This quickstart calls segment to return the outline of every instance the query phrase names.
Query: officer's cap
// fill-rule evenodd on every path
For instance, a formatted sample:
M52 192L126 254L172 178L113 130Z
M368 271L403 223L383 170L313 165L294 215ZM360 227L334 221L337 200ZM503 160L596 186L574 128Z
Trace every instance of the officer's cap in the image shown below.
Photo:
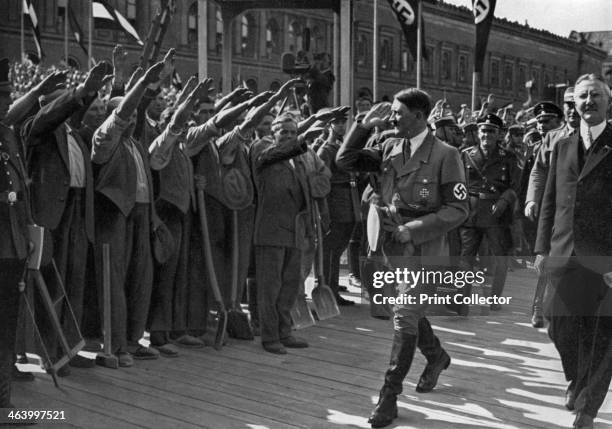
M465 133L475 131L477 130L477 124L473 122L471 122L463 125L462 128Z
M502 129L504 126L503 120L498 116L494 114L490 113L489 113L479 119L477 123L478 127L485 126L491 126L500 129Z
M549 101L544 101L537 104L534 108L534 112L536 119L547 117L556 117L560 118L563 117L563 111L555 104Z
M454 117L450 116L448 116L436 120L433 125L436 130L446 126L457 126L457 124Z
M566 104L568 102L573 103L574 101L574 87L571 86L565 89L563 100Z

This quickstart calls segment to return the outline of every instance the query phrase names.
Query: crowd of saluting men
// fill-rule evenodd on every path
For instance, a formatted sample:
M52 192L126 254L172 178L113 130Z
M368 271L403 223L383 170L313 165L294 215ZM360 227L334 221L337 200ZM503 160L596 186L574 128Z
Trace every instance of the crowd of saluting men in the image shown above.
M400 92L393 101L374 104L370 92L360 90L355 105L352 129L346 130L350 107L323 108L314 112L306 96L299 103L291 92L310 83L293 78L276 90L254 94L243 86L215 98L212 78L190 79L181 91L169 91L168 84L174 72L174 50L146 70L129 73L127 52L119 45L113 51L113 65L101 61L86 74L58 70L23 81L24 66L0 64L0 212L0 288L1 316L0 407L10 406L10 377L28 379L13 364L26 358L23 334L17 334L17 322L23 315L18 289L29 250L26 225L34 223L47 228L52 244L52 255L88 351L99 351L104 246L109 246L112 351L122 368L132 366L135 360L178 356L181 348L210 346L210 310L214 302L206 258L210 256L225 306L241 313L240 302L249 302L249 329L229 335L246 340L258 335L266 352L285 354L287 348L309 347L306 341L292 334L291 308L304 296L304 284L314 260L316 205L323 231L323 274L340 307L355 303L340 295L339 271L341 255L348 250L349 283L375 293L370 281L377 264L369 264L364 221L371 205L394 205L401 219L419 219L438 211L447 199L460 215L443 232L455 268L472 269L478 264L490 275L491 295L502 296L509 266L524 267L527 259L539 266L555 242L555 235L537 222L550 224L561 201L544 195L555 145L582 129L573 86L566 89L562 107L546 101L520 106L496 106L492 95L473 113L464 104L458 112L442 99L434 105L416 93ZM589 382L583 379L584 363L578 352L577 326L547 313L568 382L568 408L573 408L576 397ZM427 163L424 138L410 134L411 121L427 123L427 131L453 148L463 170L455 172L449 166L438 176L422 173L403 183L413 161ZM412 360L398 355L387 373L380 400L370 422L375 428L395 419L397 390L389 387L400 360ZM418 384L423 391L431 390L450 359L437 342L427 368ZM542 272L534 289L532 325L544 326L544 294L552 279ZM38 324L52 359L62 355L56 333L40 311ZM420 248L432 240L400 225L393 229L392 240ZM412 146L399 165L387 140L401 137L405 125ZM90 367L95 362L78 355L58 371L59 376L69 375L69 366ZM373 153L380 148L383 165L353 151L364 146ZM388 307L371 303L371 316L383 318L394 316ZM52 291L55 287L52 263L40 268ZM64 335L75 342L80 332L66 322ZM582 411L593 420L608 386L595 405ZM409 340L394 338L394 353L401 353ZM602 129L589 128L609 138L605 104ZM419 336L432 328L423 316L418 321ZM208 238L203 238L201 210L205 207ZM600 84L609 101L609 88L594 76L585 79ZM458 314L468 315L469 305L451 306ZM579 327L592 336L591 319ZM146 331L150 333L150 347L140 343ZM588 147L578 156L582 163L589 156Z

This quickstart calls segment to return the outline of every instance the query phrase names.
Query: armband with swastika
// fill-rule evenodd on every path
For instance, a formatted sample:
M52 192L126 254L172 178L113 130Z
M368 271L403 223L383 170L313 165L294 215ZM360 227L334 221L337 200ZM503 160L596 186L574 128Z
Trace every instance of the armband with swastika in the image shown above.
M442 185L441 187L443 200L448 201L466 201L468 197L468 192L465 183L461 182L450 182Z

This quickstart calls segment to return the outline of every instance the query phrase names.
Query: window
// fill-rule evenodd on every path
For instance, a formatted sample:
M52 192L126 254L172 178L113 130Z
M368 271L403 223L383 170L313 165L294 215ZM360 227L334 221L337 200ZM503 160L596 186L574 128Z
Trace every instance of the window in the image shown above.
M539 96L540 92L540 71L537 69L533 69L532 71L533 87L532 85L534 97L535 96Z
M57 19L56 23L57 31L63 33L64 31L65 19L67 19L67 0L58 0L57 3Z
M441 68L440 72L441 74L441 78L445 80L449 80L452 78L451 73L451 55L450 51L443 50L442 52L441 61Z
M389 71L392 69L393 61L393 52L392 41L390 37L382 37L380 51L379 67L383 70Z
M126 17L129 22L136 28L137 12L136 0L127 0L126 11Z
M506 62L504 68L504 73L503 77L504 87L505 89L512 90L514 85L513 84L513 77L514 79L513 72L513 64L508 62Z
M526 68L526 66L524 65L520 65L519 67L518 78L518 82L521 87L523 87L527 81Z
M221 9L217 6L215 14L215 21L216 25L215 26L216 30L215 37L215 50L218 55L221 54L223 46L223 19Z
M465 54L460 54L458 58L458 81L462 82L466 82L467 81L468 71L468 62L467 55Z
M356 57L357 65L361 67L366 67L368 63L367 58L368 60L368 46L369 42L367 36L363 33L358 36L357 42L356 53Z
M299 50L302 50L302 44L303 40L302 35L302 30L300 25L296 20L290 23L287 36L288 40L288 50L296 54Z
M275 19L271 18L267 23L266 28L266 55L268 59L272 58L273 54L279 54L281 47L279 25Z
M423 75L426 76L433 76L434 74L434 48L428 45L425 49L427 60L426 58L423 62Z
M247 88L255 93L258 93L258 86L257 82L254 78L250 78L245 82L247 87Z
M197 2L195 2L188 8L187 25L187 43L191 45L192 44L197 44L198 40L198 11Z
M497 60L491 60L490 69L490 86L495 87L499 87L499 61Z
M404 73L412 73L414 70L414 64L409 50L407 46L404 46L402 50L401 57L401 71Z
M311 44L310 51L314 53L321 53L326 51L325 40L324 34L319 26L315 26L312 30L311 35Z
M250 14L246 14L241 17L240 24L240 51L243 56L254 57L255 55L256 38L255 23L254 19Z

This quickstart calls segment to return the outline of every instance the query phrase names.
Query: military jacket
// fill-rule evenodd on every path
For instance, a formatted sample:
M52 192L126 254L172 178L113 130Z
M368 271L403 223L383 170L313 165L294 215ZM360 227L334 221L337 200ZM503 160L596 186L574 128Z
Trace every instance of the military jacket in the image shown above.
M494 226L508 226L512 221L513 208L517 200L517 194L520 178L520 172L517 159L514 154L499 147L486 156L479 145L462 150L461 156L464 165L470 201L470 216L465 226L489 227ZM507 207L503 212L493 215L493 208L501 200L505 200Z

